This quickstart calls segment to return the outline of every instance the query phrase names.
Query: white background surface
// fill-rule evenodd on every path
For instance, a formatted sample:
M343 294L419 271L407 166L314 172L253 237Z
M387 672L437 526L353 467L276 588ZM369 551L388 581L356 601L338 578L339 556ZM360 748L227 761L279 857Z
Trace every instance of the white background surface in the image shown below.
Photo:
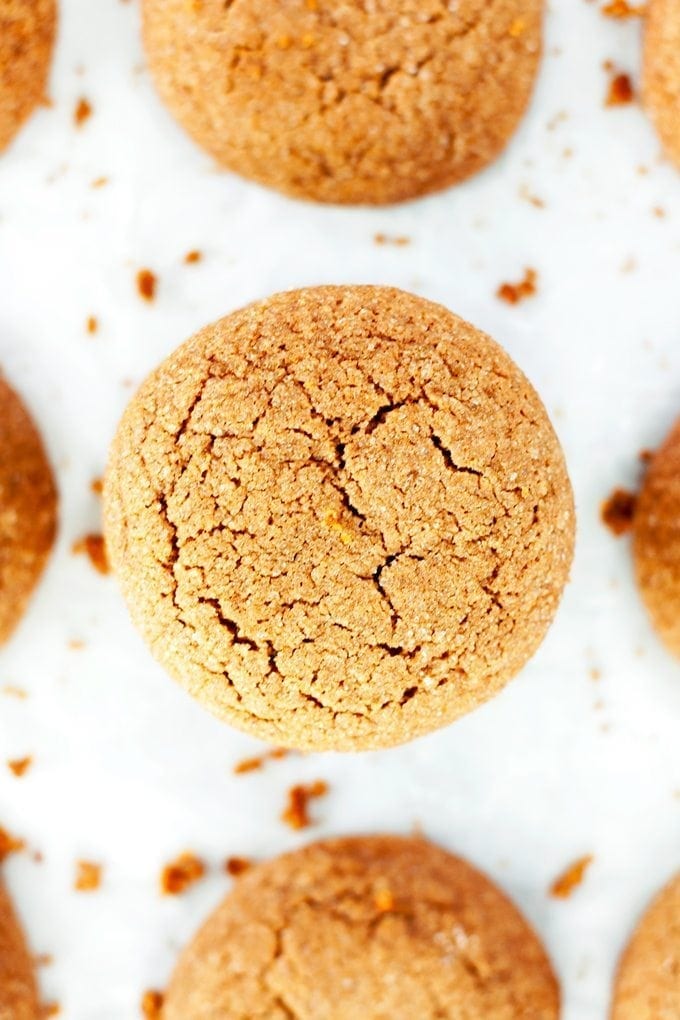
M627 541L615 541L598 521L599 504L616 483L635 483L640 449L656 445L680 410L680 176L660 159L658 144L639 107L604 110L607 57L638 76L640 25L608 21L587 0L554 0L548 19L546 55L534 104L506 157L486 174L441 196L386 211L330 209L294 203L217 171L174 125L155 98L142 65L137 5L116 0L64 0L51 92L54 106L36 115L0 163L0 364L37 416L57 470L62 501L59 546L25 622L0 657L0 682L27 689L24 702L0 695L0 821L45 855L41 865L20 854L7 865L7 876L36 950L55 955L41 975L45 998L61 1001L64 1020L134 1019L143 989L163 986L180 946L230 885L219 868L226 855L270 856L322 834L421 827L435 840L468 856L501 883L538 927L553 957L565 991L564 1020L601 1020L606 1016L613 965L632 924L649 895L680 865L680 666L665 655L650 631L633 587ZM233 777L232 764L257 750L255 743L212 719L164 676L132 629L115 584L69 550L74 539L99 527L99 505L88 485L102 471L110 437L134 383L196 328L254 298L288 287L324 282L389 282L441 301L494 335L528 373L547 403L563 440L576 492L580 525L573 579L550 637L523 675L495 701L453 727L398 750L371 755L293 757L250 776ZM289 785L315 777L329 780L332 792L315 806L319 826L297 837L278 820ZM189 847L215 865L210 878L180 899L160 898L157 878L164 862ZM584 884L567 903L549 899L546 887L571 861L587 852L596 858ZM511 308L493 296L500 281L520 279L529 264L541 274L539 295ZM71 891L76 858L102 860L104 888L90 896ZM133 276L142 265L159 274L158 299L148 306L137 296ZM75 102L83 94L93 103L94 115L79 131L72 125ZM34 768L19 781L1 763L34 754ZM374 233L410 236L409 247L376 246ZM182 256L195 247L205 254L201 264L186 267ZM546 202L541 210L520 197L523 187ZM102 325L94 338L83 327L91 313ZM105 175L109 186L92 190L92 179Z

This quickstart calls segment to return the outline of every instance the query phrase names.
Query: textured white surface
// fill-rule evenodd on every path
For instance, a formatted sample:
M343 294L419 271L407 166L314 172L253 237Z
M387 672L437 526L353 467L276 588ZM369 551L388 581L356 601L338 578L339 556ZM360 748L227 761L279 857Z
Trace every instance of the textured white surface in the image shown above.
M637 74L640 26L609 21L585 0L554 0L547 22L546 56L534 105L505 159L458 190L401 208L375 211L317 208L285 200L216 170L173 124L153 94L141 61L137 5L113 0L65 0L51 92L55 105L37 114L0 163L0 364L35 412L57 469L62 499L59 547L22 628L0 655L0 684L16 684L30 693L23 701L0 695L0 821L45 854L41 865L16 855L6 872L37 951L55 955L41 974L45 997L60 1000L65 1020L134 1019L143 989L164 984L178 949L229 885L219 866L227 854L270 856L303 842L277 821L289 784L321 776L332 784L309 837L350 831L410 829L416 822L435 840L466 855L499 881L538 927L554 958L565 992L564 1020L601 1020L606 1015L612 969L622 943L647 897L680 865L680 666L666 657L651 633L633 587L627 543L613 539L598 521L598 505L616 483L635 483L639 449L656 445L680 409L680 176L660 160L658 144L639 107L604 110L605 58ZM396 284L442 302L494 335L523 367L543 396L565 445L581 521L573 579L550 637L528 669L494 702L451 728L396 751L360 756L291 758L250 776L233 777L233 762L256 750L252 741L213 720L162 674L133 632L114 582L69 552L74 538L98 527L99 505L88 485L103 469L107 445L134 383L196 328L259 295L318 282L376 282ZM188 846L214 864L210 878L180 900L160 898L157 879L162 864ZM584 852L596 855L584 885L565 903L545 894L555 875ZM511 308L493 297L500 281L519 279L528 264L540 271L538 297ZM82 856L105 864L104 888L90 897L72 892L74 861ZM159 274L158 299L148 306L135 294L134 272L144 265ZM32 753L36 763L23 779L12 778L3 761ZM94 115L79 131L73 126L73 106L82 94L93 103ZM375 233L410 236L408 247L375 246ZM183 255L195 247L205 254L199 265L184 266ZM102 323L94 338L83 327L91 313ZM526 189L546 202L539 209L520 196Z

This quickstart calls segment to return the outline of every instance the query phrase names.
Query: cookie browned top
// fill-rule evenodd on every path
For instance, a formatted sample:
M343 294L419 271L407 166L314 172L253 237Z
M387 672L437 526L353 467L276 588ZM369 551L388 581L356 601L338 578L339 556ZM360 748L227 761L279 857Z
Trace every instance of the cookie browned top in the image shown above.
M0 880L0 1020L38 1020L39 1013L37 991L31 962L25 941L4 886Z
M232 314L194 336L152 374L129 405L113 443L105 489L107 544L132 614L160 661L213 711L265 739L295 747L354 749L396 744L445 724L496 693L537 648L554 614L569 569L573 538L572 496L560 447L536 392L495 342L440 306L399 291L376 287L325 287L281 294Z
M637 928L621 960L615 988L611 1020L680 1020L680 876L676 876L652 903Z
M533 930L505 895L470 865L421 839L384 836L336 839L318 843L260 866L245 875L183 953L165 1000L164 1020L355 1020L459 1020L464 1017L492 1020L557 1020L560 994L548 959Z
M647 11L647 23L645 39L644 70L644 99L666 150L671 159L680 167L680 7L676 0L650 0Z
M19 397L0 376L0 642L7 639L22 617L31 594L42 572L53 543L56 526L56 493L52 472L36 427Z
M0 0L0 152L6 147L36 106L44 100L56 24L56 9L55 0Z
M634 553L637 582L654 627L669 650L676 656L680 656L680 419L651 461L637 502L634 519Z
M161 0L143 0L144 37L151 70L162 98L191 135L224 165L245 176L295 196L330 202L378 204L396 202L446 187L481 169L499 154L515 130L530 97L540 55L543 0L371 0Z

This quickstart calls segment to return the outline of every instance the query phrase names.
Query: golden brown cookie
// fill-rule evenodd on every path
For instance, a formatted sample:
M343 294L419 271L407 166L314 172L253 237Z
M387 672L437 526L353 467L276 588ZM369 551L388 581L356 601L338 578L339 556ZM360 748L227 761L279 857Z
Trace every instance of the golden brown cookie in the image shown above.
M0 1020L38 1020L39 1014L37 990L31 961L25 941L4 886L0 880Z
M56 0L0 0L0 152L6 147L37 105L44 101L56 25Z
M637 582L654 627L669 651L680 658L680 420L651 460L635 509L633 528L633 547Z
M557 1020L559 1009L559 990L548 959L535 933L506 896L473 867L422 839L384 836L335 839L312 845L246 872L182 955L166 995L163 1020L352 1020L482 1020Z
M680 166L680 7L677 0L650 0L647 10L647 22L645 36L644 67L644 100L669 157Z
M107 547L134 619L161 663L213 712L265 740L300 748L364 749L396 744L444 725L494 695L536 651L553 617L570 567L574 522L572 495L561 450L540 399L520 371L496 343L442 307L397 290L377 287L326 287L285 293L243 309L206 328L177 350L146 381L124 415L112 448L104 491Z
M529 101L541 53L543 0L370 0L190 0L143 0L144 38L151 71L163 100L188 132L223 165L246 177L298 197L337 203L393 203L447 187L480 170L498 156L516 129Z
M52 546L55 534L57 497L52 473L41 439L31 418L17 395L0 376L0 643L7 640L21 619L33 590L42 572Z
M680 876L676 876L651 904L638 926L622 958L616 980L611 1020L680 1020Z

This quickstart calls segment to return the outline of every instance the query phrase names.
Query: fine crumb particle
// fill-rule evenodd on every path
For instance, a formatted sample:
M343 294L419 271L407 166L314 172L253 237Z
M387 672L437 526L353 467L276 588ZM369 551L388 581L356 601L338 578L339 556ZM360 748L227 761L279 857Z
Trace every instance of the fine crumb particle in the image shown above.
M593 861L593 855L586 855L569 866L553 883L550 888L550 894L553 898L564 899L568 899L577 888L582 884L586 873Z
M531 268L527 268L523 279L518 284L505 283L501 284L496 293L497 297L509 304L515 305L536 294L538 276L537 272Z
M90 103L86 98L82 97L77 102L74 113L74 121L77 127L81 127L91 116L93 111Z
M76 862L76 873L74 883L74 889L79 892L92 892L100 889L102 878L102 866L94 862L82 860Z
M663 207L659 206L655 206L652 210L652 214L657 218L662 219L666 217L666 211Z
M157 276L150 270L146 268L139 270L136 277L137 290L142 299L148 302L152 302L155 299L157 286Z
M190 852L185 852L174 861L165 866L161 874L161 889L164 895L181 895L191 886L200 880L205 875L205 866L202 860Z
M19 700L26 700L28 697L28 693L22 688L12 685L4 685L2 688L2 693L7 696L15 698Z
M240 775L245 774L262 769L267 761L272 760L280 760L288 756L290 752L285 749L275 748L262 755L248 758L242 760L235 765L233 770L236 775Z
M236 878L252 867L252 861L246 858L234 856L227 858L225 865L225 869L228 875Z
M328 784L324 781L318 780L310 784L293 786L289 791L287 805L281 817L282 821L294 830L299 830L307 828L313 823L309 813L309 804L311 800L325 796L328 792Z
M7 763L9 769L15 777L19 778L23 777L31 766L33 762L32 756L27 756L19 759L9 760Z
M408 246L411 242L410 238L402 235L392 236L381 233L376 233L374 236L374 243L381 246L390 245L400 247Z
M616 107L629 104L633 102L635 95L631 77L627 73L621 72L613 74L610 80L605 101L606 107Z
M602 673L600 669L596 667L591 667L589 671L589 677L593 682L597 682L602 678Z
M11 835L7 830L0 826L0 863L7 859L12 854L20 852L25 849L25 841Z
M601 506L601 520L615 536L619 537L627 533L632 529L637 500L636 494L618 487Z
M93 479L90 486L91 492L97 496L101 496L103 489L103 478L99 477Z
M626 19L636 17L644 17L646 13L646 4L632 4L627 0L611 0L602 7L602 12L605 16L616 19Z
M110 567L106 551L104 538L101 534L91 533L76 541L72 547L72 552L77 555L84 554L88 557L92 565L100 574L105 575L110 572Z
M105 176L100 176L100 177L93 179L91 183L91 187L95 189L101 188L105 186L109 183L109 178Z
M86 327L88 334L92 335L96 333L99 327L98 319L94 316L89 316L86 321Z
M184 260L185 264L195 264L201 261L203 257L201 250L191 250L185 255Z
M140 1004L141 1016L146 1020L160 1020L164 997L160 991L156 990L146 990L143 995Z
M519 195L521 199L527 202L536 208L543 209L546 207L546 201L533 193L527 184L521 184L519 191Z
M81 639L69 639L67 647L71 650L76 651L82 651L85 647L85 642Z

